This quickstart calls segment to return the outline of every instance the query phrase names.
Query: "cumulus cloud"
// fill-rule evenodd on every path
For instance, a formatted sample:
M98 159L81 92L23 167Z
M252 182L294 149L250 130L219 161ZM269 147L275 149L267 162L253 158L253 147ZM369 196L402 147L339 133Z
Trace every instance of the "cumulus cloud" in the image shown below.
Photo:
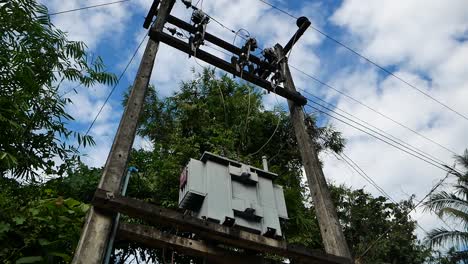
M468 27L468 6L462 1L453 1L449 4L438 1L369 1L365 4L361 1L348 0L343 3L329 20L347 30L347 38L359 39L356 48L365 55L386 67L397 68L396 74L425 92L466 114L466 105L468 78L464 64L468 59L467 43L459 40L460 34L465 34ZM368 105L460 154L468 145L468 139L461 134L468 128L468 122L394 78L383 74L374 67L360 62L358 66L349 65L333 81L334 86L344 91ZM342 124L332 121L338 129L349 139L346 151L381 186L398 199L405 199L410 194L415 194L418 199L423 198L435 183L445 176L444 172L431 166ZM338 106L357 116L423 150L451 164L453 154L357 104L329 91L327 98L337 98ZM358 187L365 185L365 180L344 174L333 159L325 157L325 167L327 174L333 179ZM440 223L434 216L420 210L413 214L425 228L429 229Z

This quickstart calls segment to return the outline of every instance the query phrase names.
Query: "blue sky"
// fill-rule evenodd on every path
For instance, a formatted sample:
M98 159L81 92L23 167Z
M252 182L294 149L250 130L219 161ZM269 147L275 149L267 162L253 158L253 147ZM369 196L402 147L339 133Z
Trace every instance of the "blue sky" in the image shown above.
M441 1L435 0L386 0L376 1L352 0L334 1L271 1L276 5L298 16L307 16L316 27L365 55L430 95L439 99L464 114L468 115L466 100L468 96L468 6L464 0ZM467 130L468 122L373 66L313 30L309 29L292 51L289 62L384 114L459 154L468 146ZM150 0L132 0L124 3L54 16L52 22L69 34L70 39L83 41L88 44L90 52L101 56L111 72L119 75L145 33L142 27L143 20L151 4ZM388 192L396 200L406 199L414 193L417 199L423 197L438 180L445 176L442 171L382 143L346 125L321 117L341 131L348 141L345 153L364 169L370 177ZM245 28L256 37L262 47L271 46L278 42L284 44L296 29L295 20L256 0L203 0L203 10L229 27L235 29ZM298 89L305 89L391 134L450 164L453 154L362 106L292 70ZM143 47L121 81L91 132L98 144L95 148L87 149L88 157L84 159L90 166L103 166L122 112L122 94L132 83L143 51ZM201 69L196 62L180 52L162 45L158 54L151 81L164 96L176 91L180 82L191 78L191 68ZM69 126L82 131L86 130L111 88L99 85L88 89L80 87L77 94L71 93L67 95L76 103L68 109L77 120ZM337 183L365 189L378 196L378 191L334 156L325 153L322 157L327 178ZM105 1L71 0L42 0L54 12L107 2ZM441 224L438 219L429 213L418 209L413 215L426 230ZM212 21L207 30L229 41L233 41L234 35ZM187 20L191 13L177 0L173 14ZM150 148L151 144L145 139L137 138L134 146ZM265 104L270 107L277 101L272 94L264 98ZM64 85L64 91L75 84ZM423 230L417 230L418 235L423 235ZM207 49L219 56L223 55Z

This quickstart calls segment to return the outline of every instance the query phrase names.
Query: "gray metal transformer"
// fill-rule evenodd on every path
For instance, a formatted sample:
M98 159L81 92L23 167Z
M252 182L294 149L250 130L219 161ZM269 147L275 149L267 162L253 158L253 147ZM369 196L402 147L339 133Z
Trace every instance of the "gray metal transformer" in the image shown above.
M229 226L235 226L251 232L277 238L282 236L280 219L288 219L282 187L271 182L279 175L207 152L205 152L199 160L192 159L184 169L180 177L179 202L179 207L193 212L196 217Z

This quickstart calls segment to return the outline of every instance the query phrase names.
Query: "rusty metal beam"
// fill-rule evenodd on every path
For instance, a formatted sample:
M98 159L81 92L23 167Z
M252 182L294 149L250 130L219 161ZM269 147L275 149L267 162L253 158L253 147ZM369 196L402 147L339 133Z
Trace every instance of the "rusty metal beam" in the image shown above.
M302 247L289 245L283 240L278 240L251 233L237 229L210 222L180 213L176 211L164 208L142 201L132 198L118 196L114 196L105 190L98 189L95 194L93 201L93 205L104 210L108 210L116 212L146 220L150 222L168 226L173 226L182 231L187 231L195 233L203 238L216 241L237 247L249 249L257 251L271 253L287 257L319 264L351 264L349 259L326 254L319 250L315 250Z
M148 29L150 26L153 18L157 12L158 8L157 10L160 1L158 0L154 0L146 17L145 18L143 26L144 28Z
M193 56L225 71L241 78L267 90L275 93L285 98L294 102L299 105L303 105L307 104L307 99L298 92L291 92L282 87L272 88L272 84L268 81L250 73L244 70L242 73L237 71L234 65L228 62L200 49L196 50L196 55L191 49L188 43L185 42L166 33L153 30L151 30L149 34L151 39L162 42L181 51Z
M122 223L119 226L117 239L122 240L136 242L152 248L170 248L186 255L201 257L206 258L212 263L217 263L236 264L240 263L253 264L264 263L263 257L243 254L227 250L205 242L182 237L163 232L153 227L135 224Z

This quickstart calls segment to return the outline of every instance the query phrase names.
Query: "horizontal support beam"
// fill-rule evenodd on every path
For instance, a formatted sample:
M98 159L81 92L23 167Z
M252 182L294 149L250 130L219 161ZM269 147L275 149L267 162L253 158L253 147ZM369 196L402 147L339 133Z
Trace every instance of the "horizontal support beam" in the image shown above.
M320 251L297 246L288 245L285 240L278 240L251 233L235 228L225 226L200 219L142 201L132 198L116 196L101 189L97 189L92 204L99 208L124 214L129 216L146 220L150 222L168 226L173 226L182 231L187 231L198 234L202 238L216 241L241 248L279 255L304 261L310 261L307 263L328 264L349 264L352 262L348 259L324 253Z
M275 93L299 105L303 105L307 104L307 99L299 93L295 91L290 91L279 86L275 89L272 88L272 84L268 81L263 79L242 69L242 73L237 71L234 65L207 52L200 49L196 50L196 55L191 49L188 43L187 43L164 32L159 32L151 30L149 34L151 39L162 42L181 51L193 56L210 64L225 71L243 79L267 90Z
M188 255L206 258L210 260L210 263L217 263L236 264L240 263L253 264L264 263L263 257L248 255L237 253L200 241L182 237L163 232L153 227L135 224L121 223L118 230L118 239L121 240L136 242L152 248L170 248L183 254Z

